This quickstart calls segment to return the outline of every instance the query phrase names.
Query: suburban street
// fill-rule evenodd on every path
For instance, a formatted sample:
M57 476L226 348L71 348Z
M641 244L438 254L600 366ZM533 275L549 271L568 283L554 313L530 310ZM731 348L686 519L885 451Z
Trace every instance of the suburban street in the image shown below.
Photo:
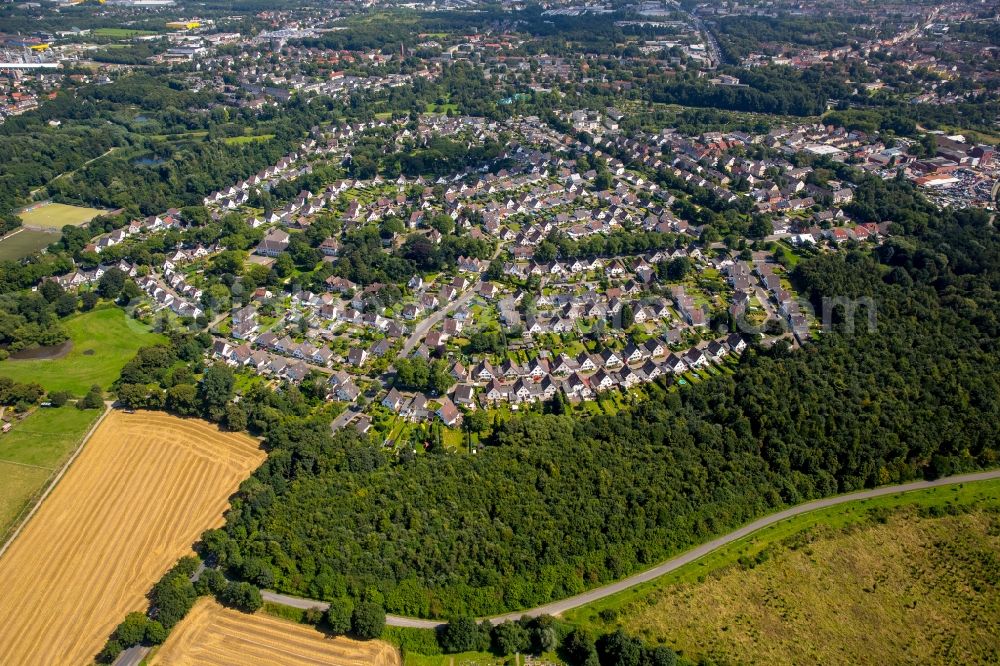
M643 572L575 596L530 609L488 618L494 625L526 616L557 615L604 598L660 577L692 562L722 547L778 522L816 510L856 501L949 485L1000 478L1000 469L949 477L929 481L917 481L899 485L878 488L811 501L761 518L738 529L712 540ZM323 602L262 590L264 600L302 609L318 607L325 610L329 605ZM385 622L391 626L432 629L442 625L440 621L388 615Z
M444 307L435 311L416 325L413 332L406 340L398 355L405 358L425 337L432 328L449 314L470 301L475 295L479 282L475 282L466 289L460 296Z

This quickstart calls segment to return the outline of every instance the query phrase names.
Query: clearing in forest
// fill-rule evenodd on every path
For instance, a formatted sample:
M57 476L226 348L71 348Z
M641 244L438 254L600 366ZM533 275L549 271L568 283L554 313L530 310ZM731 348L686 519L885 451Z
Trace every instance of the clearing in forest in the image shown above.
M993 493L972 509L960 509L955 516L947 503L929 507L938 517L910 506L886 512L877 510L867 518L836 526L820 523L775 541L764 536L755 544L748 543L740 559L718 569L694 565L675 583L660 581L632 600L592 616L593 606L570 614L602 625L594 629L607 631L619 626L651 645L664 644L694 660L703 659L720 663L819 664L896 663L997 663L1000 653L995 634L1000 618L1000 497ZM938 489L940 499L948 497Z
M0 628L0 664L41 665L90 663L118 622L130 611L145 610L148 589L182 556L190 554L190 547L206 529L221 526L229 497L266 456L257 441L243 434L225 433L207 422L152 412L132 414L113 412L105 418L76 460L0 559Z

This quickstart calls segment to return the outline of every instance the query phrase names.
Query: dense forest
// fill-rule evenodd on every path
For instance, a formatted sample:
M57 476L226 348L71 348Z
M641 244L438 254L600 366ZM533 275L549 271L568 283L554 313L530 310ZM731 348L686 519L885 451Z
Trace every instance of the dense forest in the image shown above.
M650 81L644 89L646 97L653 102L749 112L804 116L824 113L829 99L843 98L850 93L839 75L829 73L820 68L813 68L800 72L791 68L772 66L754 69L728 68L719 71L738 77L746 86L715 86L704 80L687 75Z
M736 62L753 52L781 53L778 45L793 44L805 48L827 49L845 46L869 32L863 26L845 19L787 16L731 16L719 18L716 22L718 42L725 58L731 62Z
M843 307L832 309L832 330L794 353L784 346L748 350L736 373L673 393L661 387L631 412L582 420L563 415L531 413L494 423L488 446L476 456L429 453L392 460L350 430L331 437L323 421L271 421L266 427L271 456L234 500L225 529L205 534L205 554L235 575L285 591L326 599L350 597L383 603L388 611L425 616L459 613L485 614L531 606L621 577L778 507L833 493L997 464L996 432L999 427L996 282L1000 275L1000 246L981 212L935 213L907 184L870 180L861 185L856 212L895 221L902 235L872 255L858 252L819 256L800 263L793 277L820 310L823 297L868 298L877 305L877 329L868 331L864 308L852 330Z

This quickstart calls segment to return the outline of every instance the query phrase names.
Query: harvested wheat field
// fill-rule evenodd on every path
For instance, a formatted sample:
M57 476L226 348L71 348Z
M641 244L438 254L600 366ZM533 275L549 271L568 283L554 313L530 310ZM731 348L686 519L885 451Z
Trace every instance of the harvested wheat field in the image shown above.
M206 529L221 525L229 497L266 457L255 440L244 435L222 432L208 422L182 419L155 412L129 414L114 411L107 416L68 471L0 560L0 664L37 665L67 665L91 663L109 634L127 612L146 609L145 594Z
M262 614L249 615L223 607L210 598L202 598L171 633L168 639L150 661L150 666L268 666L300 666L312 665L339 666L399 666L400 660L397 651L390 645L381 641L361 642L342 637L330 638L311 626L294 623Z

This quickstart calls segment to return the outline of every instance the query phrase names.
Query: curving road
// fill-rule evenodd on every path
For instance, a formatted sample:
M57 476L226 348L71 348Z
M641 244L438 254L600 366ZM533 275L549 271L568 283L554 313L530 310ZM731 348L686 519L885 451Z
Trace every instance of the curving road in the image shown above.
M715 550L747 536L756 531L784 520L820 509L855 501L949 485L1000 478L1000 469L949 477L929 481L918 481L899 485L878 488L811 501L761 518L729 533L712 540L645 571L621 580L578 595L523 611L515 612L488 618L494 624L527 616L556 615L604 598L662 576L696 560ZM303 609L318 607L325 610L329 605L323 602L263 590L264 600ZM439 621L389 615L386 619L387 624L394 626L432 629L444 624Z

